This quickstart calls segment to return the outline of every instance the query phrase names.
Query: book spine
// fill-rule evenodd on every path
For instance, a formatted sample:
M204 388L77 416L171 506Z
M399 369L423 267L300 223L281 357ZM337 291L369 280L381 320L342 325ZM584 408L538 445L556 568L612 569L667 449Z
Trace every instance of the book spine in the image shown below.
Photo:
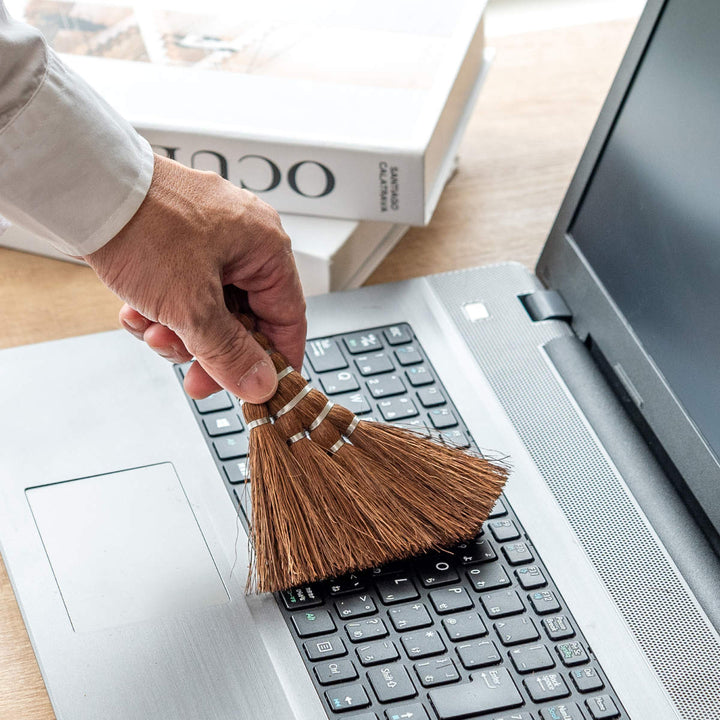
M421 153L404 153L329 147L321 145L306 146L247 138L231 138L213 135L136 127L157 153L196 169L213 171L238 186L252 191L279 211L306 215L379 221L420 225L425 222L424 161Z

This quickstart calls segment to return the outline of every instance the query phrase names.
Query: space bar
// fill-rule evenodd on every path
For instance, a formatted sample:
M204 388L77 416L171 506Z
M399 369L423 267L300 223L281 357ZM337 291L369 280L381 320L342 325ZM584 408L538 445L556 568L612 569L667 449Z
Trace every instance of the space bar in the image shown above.
M459 720L481 714L520 706L524 702L507 670L503 668L499 668L471 674L471 682L460 685L450 686L431 691L429 696L440 720Z

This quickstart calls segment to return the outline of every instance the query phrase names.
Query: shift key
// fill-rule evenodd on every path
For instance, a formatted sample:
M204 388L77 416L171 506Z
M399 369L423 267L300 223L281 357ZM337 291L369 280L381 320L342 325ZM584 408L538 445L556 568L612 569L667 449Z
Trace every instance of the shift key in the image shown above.
M499 668L471 674L471 682L430 691L429 698L441 720L458 720L478 715L520 706L524 702L507 670L503 668Z

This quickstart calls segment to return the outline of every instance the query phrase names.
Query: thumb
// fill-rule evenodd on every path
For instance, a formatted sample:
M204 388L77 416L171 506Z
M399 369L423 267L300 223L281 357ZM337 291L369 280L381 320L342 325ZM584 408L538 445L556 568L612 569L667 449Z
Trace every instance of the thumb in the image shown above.
M276 371L268 355L253 338L238 319L229 312L223 303L212 315L212 319L193 328L191 336L186 339L186 345L206 372L220 385L243 400L256 404L265 402L274 395L278 383Z

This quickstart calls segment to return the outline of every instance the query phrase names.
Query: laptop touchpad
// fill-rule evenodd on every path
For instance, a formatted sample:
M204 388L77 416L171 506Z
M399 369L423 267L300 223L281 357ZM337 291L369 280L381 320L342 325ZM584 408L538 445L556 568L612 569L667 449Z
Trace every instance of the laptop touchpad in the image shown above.
M166 463L29 489L26 493L74 631L92 631L168 615L194 608L228 602L229 598L196 519L172 465Z

